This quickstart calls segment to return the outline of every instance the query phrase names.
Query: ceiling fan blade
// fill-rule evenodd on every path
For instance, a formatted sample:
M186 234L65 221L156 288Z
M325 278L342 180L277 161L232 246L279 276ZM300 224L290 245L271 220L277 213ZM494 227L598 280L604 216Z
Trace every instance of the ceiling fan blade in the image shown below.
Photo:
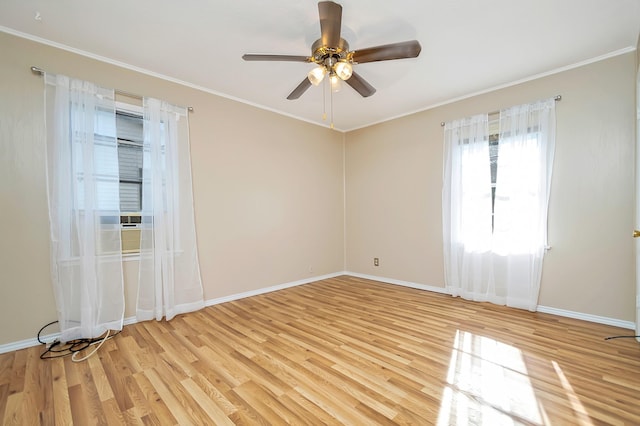
M353 61L356 63L363 63L398 59L409 58L415 58L421 53L421 46L418 41L414 40L408 41L402 42L379 46L359 50L355 50L353 54Z
M294 100L299 98L311 85L311 83L308 78L305 77L305 78L287 97L288 100Z
M319 16L321 29L322 46L333 47L339 46L341 29L342 6L331 1L322 1L318 3Z
M305 62L310 62L310 58L306 56L290 55L285 55L263 54L245 54L241 57L246 61L282 61Z
M363 78L355 72L353 72L350 78L345 82L348 84L359 93L362 97L368 97L372 95L376 92L376 89L372 86Z

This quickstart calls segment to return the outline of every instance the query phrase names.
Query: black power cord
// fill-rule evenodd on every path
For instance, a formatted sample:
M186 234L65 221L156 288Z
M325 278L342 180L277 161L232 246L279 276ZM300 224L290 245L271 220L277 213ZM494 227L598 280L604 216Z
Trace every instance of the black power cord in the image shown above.
M37 338L38 342L42 344L46 344L46 342L43 342L40 337L43 330L54 324L58 323L57 319L56 321L53 321L47 324L40 329L37 334Z
M635 336L631 335L621 335L619 336L612 336L604 338L604 340L608 340L622 338L640 338L640 336L638 335Z
M102 342L106 339L109 339L121 332L119 331L109 334L105 337L76 339L63 344L60 340L56 339L51 342L44 342L41 338L41 333L48 327L54 324L58 323L58 321L54 321L45 325L38 331L37 338L38 342L47 346L44 352L40 355L40 359L50 359L71 356L86 349L92 345Z

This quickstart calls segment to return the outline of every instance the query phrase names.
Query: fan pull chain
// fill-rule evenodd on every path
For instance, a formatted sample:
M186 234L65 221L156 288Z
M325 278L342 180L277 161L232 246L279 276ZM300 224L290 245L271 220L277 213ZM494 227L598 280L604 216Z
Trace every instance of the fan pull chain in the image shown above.
M330 124L330 128L332 129L334 128L333 115L333 88L332 88L330 83L329 82L330 98L330 113L331 117Z
M323 92L323 109L322 120L325 121L326 121L327 116L326 111L326 90L327 84L325 79L323 86L322 94Z

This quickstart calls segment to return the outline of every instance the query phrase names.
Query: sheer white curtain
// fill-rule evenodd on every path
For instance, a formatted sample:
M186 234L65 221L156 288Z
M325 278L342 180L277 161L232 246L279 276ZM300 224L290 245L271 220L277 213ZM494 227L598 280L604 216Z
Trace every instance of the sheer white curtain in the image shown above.
M51 271L62 341L97 337L109 330L122 330L124 306L119 209L119 179L114 96L113 90L103 89L93 84L59 75L45 74L45 84L48 207L50 223Z
M478 115L467 119L457 120L445 124L445 145L443 199L443 231L446 287L453 295L480 301L488 300L489 296L488 284L492 277L491 249L492 217L491 178L489 163L488 122L488 115Z
M145 98L143 104L144 145L142 203L142 220L137 317L140 321L165 317L168 321L178 314L194 311L204 307L204 302L196 242L192 192L191 170L186 110L155 99Z
M446 288L454 295L478 301L486 301L534 311L537 307L544 253L547 243L547 216L555 141L555 100L550 100L518 106L501 111L495 187L494 215L492 219L489 134L485 115L465 120L456 120L445 125L445 154L443 196L443 226Z
M513 107L500 111L500 127L495 204L494 251L496 255L494 266L495 279L504 293L506 305L536 311L542 271L543 260L547 244L547 217L555 143L555 100L550 99L545 101Z

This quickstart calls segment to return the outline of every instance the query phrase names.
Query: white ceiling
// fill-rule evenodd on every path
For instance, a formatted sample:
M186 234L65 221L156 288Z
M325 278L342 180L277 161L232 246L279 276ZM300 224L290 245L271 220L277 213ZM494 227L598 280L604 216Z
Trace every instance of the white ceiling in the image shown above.
M333 97L335 127L340 130L350 130L428 108L463 97L604 57L635 49L640 29L640 0L399 0L393 1L343 0L342 35L355 50L373 46L415 39L422 44L419 58L361 64L354 69L378 90L372 97L363 98L347 85ZM246 62L241 59L243 53L310 55L310 46L320 35L317 2L309 0L253 0L233 1L211 0L122 0L100 1L72 0L0 0L0 30L24 36L191 85L230 98L322 125L323 93L320 87L312 87L297 100L290 101L285 98L302 80L313 64L292 62Z

